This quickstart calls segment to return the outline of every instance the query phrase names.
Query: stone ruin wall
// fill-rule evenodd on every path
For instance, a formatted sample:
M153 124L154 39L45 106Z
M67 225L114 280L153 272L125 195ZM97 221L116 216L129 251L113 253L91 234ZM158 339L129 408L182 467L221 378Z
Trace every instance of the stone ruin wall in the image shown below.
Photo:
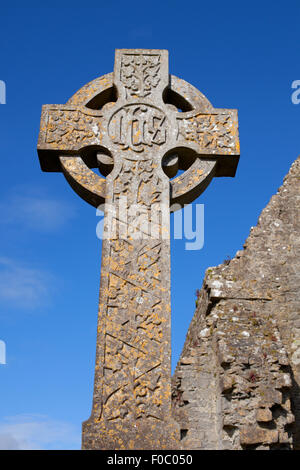
M293 164L281 187L260 215L257 226L253 227L242 251L238 251L233 259L218 266L207 269L202 288L196 303L196 310L188 331L184 347L173 378L173 407L175 419L180 423L182 447L188 449L300 449L300 298L299 294L300 280L300 156Z

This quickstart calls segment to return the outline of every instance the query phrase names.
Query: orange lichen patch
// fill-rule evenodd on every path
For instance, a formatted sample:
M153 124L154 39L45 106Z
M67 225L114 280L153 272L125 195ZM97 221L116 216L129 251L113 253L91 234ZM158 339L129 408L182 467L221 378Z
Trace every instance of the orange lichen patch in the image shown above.
M107 74L107 75L95 79L87 84L79 90L69 99L68 104L81 105L85 105L94 97L113 86L112 74Z
M106 181L87 167L80 157L68 157L60 157L61 164L66 177L75 191L90 202L97 207L104 201L106 190ZM86 193L81 193L83 189Z

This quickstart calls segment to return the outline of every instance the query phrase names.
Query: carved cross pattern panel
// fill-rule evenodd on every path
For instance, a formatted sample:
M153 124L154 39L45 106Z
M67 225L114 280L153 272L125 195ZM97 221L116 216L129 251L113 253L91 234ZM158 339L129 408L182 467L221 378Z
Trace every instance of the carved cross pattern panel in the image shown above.
M126 89L126 94L127 98L131 97L147 98L155 89L160 81L161 55L162 54L124 53L121 56L120 80Z
M236 110L215 109L203 95L187 83L168 74L168 52L161 50L116 50L114 73L95 80L81 89L64 105L47 105L43 107L38 148L42 169L46 171L62 171L76 192L94 206L105 202L98 326L93 404L91 417L83 424L83 448L114 449L157 449L180 448L179 427L172 418L171 401L170 284L170 236L169 217L170 203L183 203L192 201L206 188L213 176L234 176L239 156L237 118ZM169 96L167 91L187 102L188 111L178 112L173 103L165 103L163 97ZM187 171L170 182L169 177L172 164ZM105 180L91 170L97 160L101 170L110 167ZM101 104L100 96L111 96L114 88L118 97L116 102L107 100Z

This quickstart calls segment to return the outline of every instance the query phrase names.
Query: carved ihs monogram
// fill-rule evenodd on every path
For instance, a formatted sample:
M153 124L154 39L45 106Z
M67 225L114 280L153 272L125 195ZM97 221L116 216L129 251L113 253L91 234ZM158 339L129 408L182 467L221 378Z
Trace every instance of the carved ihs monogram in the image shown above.
M143 152L147 146L151 147L154 145L161 145L166 142L167 134L167 124L165 114L156 107L143 104L133 104L125 106L112 115L108 125L108 132L110 137L114 143L119 145L123 150L130 149L136 152Z

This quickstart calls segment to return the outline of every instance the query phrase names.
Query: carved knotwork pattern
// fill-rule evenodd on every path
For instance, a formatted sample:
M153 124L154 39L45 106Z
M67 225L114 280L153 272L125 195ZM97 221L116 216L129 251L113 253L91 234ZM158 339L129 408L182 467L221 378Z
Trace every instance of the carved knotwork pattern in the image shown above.
M115 238L110 241L110 253L108 263L108 297L106 315L106 325L102 404L99 419L103 416L107 421L115 420L148 418L158 420L163 420L162 408L164 390L161 381L161 368L164 353L163 334L164 306L160 289L161 283L162 243L160 239L121 239L117 230ZM114 201L117 202L121 196L126 196L127 210L131 204L137 203L143 205L149 217L152 201L159 202L161 181L157 178L153 159L141 161L124 159L121 169L114 182ZM129 217L128 226L133 226L136 233L141 229L136 226L137 216Z
M93 139L97 139L100 133L99 124L99 118L96 118L83 113L79 110L50 110L48 120L47 126L46 143L51 144L64 145L69 147L76 146L78 143L83 144L89 144Z
M206 115L201 114L183 119L177 119L178 127L178 133L177 140L183 139L187 141L196 143L202 148L212 150L222 149L233 150L235 146L235 140L234 129L232 125L232 118L230 115L216 114L212 114Z
M158 54L149 55L139 54L122 54L121 64L120 79L127 91L127 96L132 96L144 98L150 95L153 89L156 88L160 80L160 55Z
M128 207L133 204L138 204L145 207L150 211L153 203L158 203L160 200L161 189L160 191L160 179L155 173L156 166L152 159L144 160L123 160L121 170L114 182L114 192L115 196L114 200L117 201L122 196L127 196ZM128 190L133 186L137 189L132 192Z

